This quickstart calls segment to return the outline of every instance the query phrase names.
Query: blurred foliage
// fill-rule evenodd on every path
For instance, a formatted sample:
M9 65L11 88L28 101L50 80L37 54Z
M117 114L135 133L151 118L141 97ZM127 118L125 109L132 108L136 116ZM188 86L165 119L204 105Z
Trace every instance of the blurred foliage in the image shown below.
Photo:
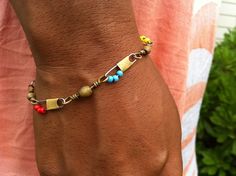
M218 176L236 176L236 27L225 35L223 41L217 45L215 49L213 63L207 87L202 106L198 128L197 145L197 156L200 176L207 176L211 175Z

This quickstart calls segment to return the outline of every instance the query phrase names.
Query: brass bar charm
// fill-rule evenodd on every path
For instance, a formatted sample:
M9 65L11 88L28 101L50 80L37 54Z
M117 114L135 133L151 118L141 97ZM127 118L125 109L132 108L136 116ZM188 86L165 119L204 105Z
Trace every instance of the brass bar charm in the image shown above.
M132 55L128 55L130 56L127 56L119 62L117 63L117 67L122 71L124 72L132 66L136 61L136 60L135 58L132 62L130 59L132 58L129 58L133 56Z
M46 110L50 110L62 108L64 104L63 103L63 99L61 98L54 98L52 99L46 99Z

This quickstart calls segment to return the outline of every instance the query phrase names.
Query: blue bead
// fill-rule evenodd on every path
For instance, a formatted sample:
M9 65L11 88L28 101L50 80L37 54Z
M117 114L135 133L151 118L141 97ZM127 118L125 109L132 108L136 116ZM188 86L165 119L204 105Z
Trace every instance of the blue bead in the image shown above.
M113 81L115 82L119 81L119 77L116 75L113 76Z
M110 83L112 83L114 81L113 76L108 76L107 82Z
M119 70L115 73L120 77L122 77L124 75L123 71Z

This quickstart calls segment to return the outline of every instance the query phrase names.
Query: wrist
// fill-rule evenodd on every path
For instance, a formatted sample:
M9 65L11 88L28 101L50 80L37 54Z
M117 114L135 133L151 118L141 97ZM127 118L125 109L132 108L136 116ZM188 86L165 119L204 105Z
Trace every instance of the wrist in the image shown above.
M116 65L118 61L120 61L125 57L130 54L141 50L141 47L132 52L128 51L130 48L124 47L125 49L120 52L113 51L108 53L104 53L104 55L94 62L89 60L81 61L81 63L78 63L78 60L75 60L73 64L64 59L60 58L59 63L55 62L54 61L54 65L49 65L51 64L45 65L37 66L37 76L36 80L40 85L50 89L50 88L54 87L59 88L57 87L62 87L67 90L71 90L76 91L73 89L86 85L91 86L98 78L102 76L111 68ZM115 59L110 59L108 55L109 54L113 56L121 54L121 53L125 53L123 57ZM131 48L137 48L135 45L131 45ZM140 40L138 45L141 45L142 43ZM144 58L141 60L145 60L148 58ZM59 64L63 61L63 65ZM134 38L127 38L132 40ZM89 53L93 55L93 52ZM78 53L79 56L82 53ZM146 55L142 57L147 57ZM62 90L61 94L64 92ZM120 46L124 46L123 44Z
M86 36L80 38L81 42L76 49L68 48L64 48L64 52L67 54L61 54L62 51L56 47L52 49L47 48L47 52L52 54L45 56L43 56L46 52L36 55L36 65L37 69L42 70L49 72L55 73L65 72L62 74L73 74L74 72L78 73L82 75L94 72L97 74L98 71L106 71L106 69L111 67L123 58L130 54L141 50L143 46L142 42L140 42L138 34L124 35L121 37L114 36L113 38L109 38L109 43L107 37L103 37L105 41L101 43L93 41L82 43L87 40ZM74 45L71 41L69 45ZM55 38L55 44L57 41Z
M107 67L105 63L103 68L97 71L93 70L83 70L82 72L75 69L74 71L63 68L53 70L50 71L37 68L36 75L36 92L37 98L42 99L48 98L63 97L69 96L77 92L83 86L90 86L101 76L105 74L110 68L117 63L113 63L113 64ZM125 72L123 77L121 77L119 83L115 83L111 85L111 83L105 83L100 86L94 90L96 95L98 90L98 97L104 96L103 93L99 96L100 92L110 91L115 89L116 93L120 92L119 94L126 91L127 87L132 90L132 88L136 90L140 88L139 83L146 77L153 77L153 70L156 74L156 70L154 70L154 66L152 62L149 57L150 56L145 56L144 58L136 62L130 69ZM152 74L146 69L151 69ZM40 90L40 92L37 91Z

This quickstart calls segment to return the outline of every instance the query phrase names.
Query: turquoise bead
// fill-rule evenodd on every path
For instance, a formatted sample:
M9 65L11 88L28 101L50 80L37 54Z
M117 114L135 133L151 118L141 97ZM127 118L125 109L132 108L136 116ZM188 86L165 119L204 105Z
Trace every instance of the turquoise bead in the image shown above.
M119 81L119 79L118 75L114 75L113 78L114 83L115 82Z
M110 83L112 83L114 80L113 76L108 76L107 82Z
M123 71L119 70L115 73L120 77L122 77L124 75Z

